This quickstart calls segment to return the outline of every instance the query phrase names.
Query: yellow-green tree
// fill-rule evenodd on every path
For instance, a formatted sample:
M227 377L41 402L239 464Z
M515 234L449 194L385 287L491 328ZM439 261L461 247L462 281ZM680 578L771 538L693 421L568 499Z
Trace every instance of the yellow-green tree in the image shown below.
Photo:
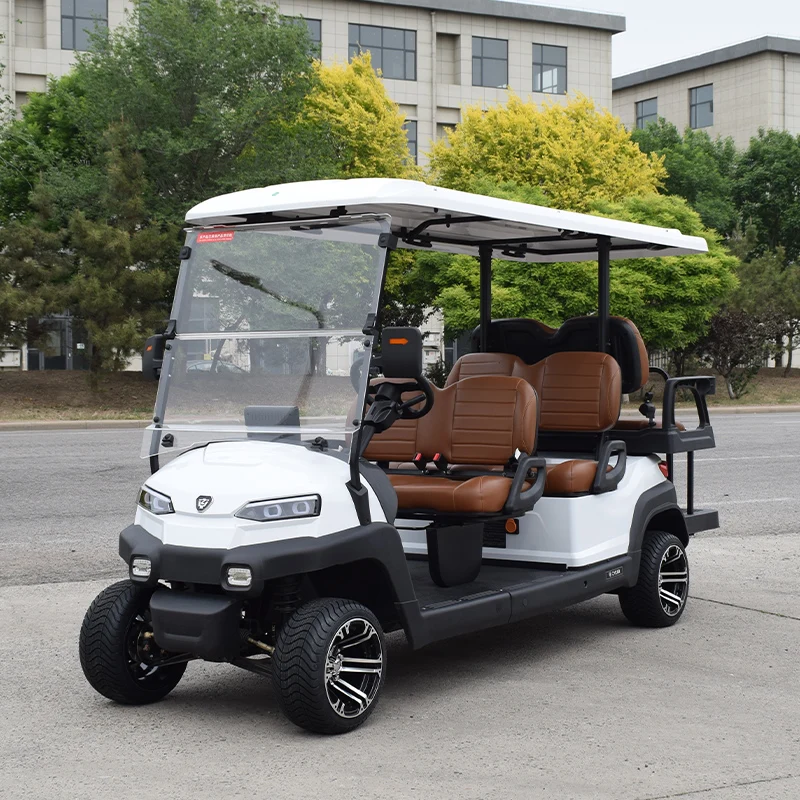
M619 201L630 196L654 194L666 174L660 156L643 154L619 120L606 110L598 111L590 99L579 95L564 104L546 102L541 107L510 92L508 101L485 110L478 105L464 109L461 124L432 146L430 157L430 177L436 184L466 191L474 190L477 181L488 178L497 183L512 182L521 186L539 189L552 207L585 212L598 200Z
M407 136L403 126L405 119L398 106L389 96L379 76L372 67L370 53L355 56L348 64L325 65L316 61L317 86L307 98L305 114L311 122L330 132L338 170L345 177L387 177L420 178L421 173L409 153Z

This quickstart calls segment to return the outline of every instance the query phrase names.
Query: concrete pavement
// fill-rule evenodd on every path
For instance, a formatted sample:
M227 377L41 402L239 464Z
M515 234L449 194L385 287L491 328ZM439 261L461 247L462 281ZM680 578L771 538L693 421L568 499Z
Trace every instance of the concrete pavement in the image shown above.
M320 739L293 728L279 713L267 680L224 665L190 664L183 682L163 703L145 708L119 708L93 693L81 674L76 645L81 616L97 590L126 573L116 554L117 533L131 518L136 491L148 472L137 458L140 431L0 433L4 509L0 522L0 798L104 798L128 796L170 798L389 798L667 800L796 800L800 795L800 502L798 498L800 414L715 416L719 449L697 455L698 504L719 507L723 529L696 537L691 546L692 598L679 625L663 631L637 630L625 623L614 597L604 597L541 618L411 652L400 635L391 636L387 688L373 718L353 735Z

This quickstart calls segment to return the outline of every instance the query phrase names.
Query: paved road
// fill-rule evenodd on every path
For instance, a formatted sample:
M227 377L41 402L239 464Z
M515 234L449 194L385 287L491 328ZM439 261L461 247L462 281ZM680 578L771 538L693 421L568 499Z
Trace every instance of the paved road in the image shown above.
M390 637L390 677L381 706L368 724L348 737L320 739L295 730L281 717L266 681L223 665L192 664L179 688L159 706L137 709L116 707L93 694L80 673L75 644L82 613L98 589L125 572L115 553L117 533L130 520L137 487L148 473L137 457L141 431L101 431L0 434L2 506L0 529L0 798L198 797L357 798L535 798L757 800L800 797L800 448L800 414L715 416L719 449L697 457L698 504L720 508L722 529L692 542L693 598L680 625L663 632L629 628L610 596L523 623L410 653L401 635Z

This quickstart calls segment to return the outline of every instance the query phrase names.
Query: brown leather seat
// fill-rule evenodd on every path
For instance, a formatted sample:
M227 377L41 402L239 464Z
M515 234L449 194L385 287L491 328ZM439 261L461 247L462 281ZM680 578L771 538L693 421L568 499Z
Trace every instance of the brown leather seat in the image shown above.
M469 464L488 472L505 466L517 451L530 455L535 451L538 419L538 403L534 388L520 377L478 375L465 378L436 392L433 407L427 415L396 430L397 424L372 439L364 455L367 459L381 461L409 461L418 452L429 462L439 454L450 464ZM448 477L420 474L388 475L397 493L399 509L430 510L446 513L488 514L500 513L508 500L513 478L500 475L461 476L457 472Z
M594 352L558 352L532 365L528 365L514 355L498 353L480 353L464 355L454 366L450 377L455 377L493 370L514 376L522 377L534 387L539 398L540 415L539 430L543 432L604 432L612 428L618 420L621 404L621 378L619 365L610 355ZM582 494L592 491L598 464L595 460L577 459L548 467L545 496Z

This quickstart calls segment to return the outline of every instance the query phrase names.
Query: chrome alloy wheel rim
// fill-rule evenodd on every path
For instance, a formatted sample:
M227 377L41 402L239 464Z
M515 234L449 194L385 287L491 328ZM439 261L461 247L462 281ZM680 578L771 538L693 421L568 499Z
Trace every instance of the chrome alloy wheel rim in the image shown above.
M328 700L335 713L346 718L353 718L362 715L375 699L382 682L384 662L380 637L374 626L364 618L354 618L344 623L335 634L328 649L325 665L325 683Z
M688 591L688 563L686 555L682 548L673 544L667 548L662 558L659 570L658 583L659 598L664 612L669 616L675 616L679 614L685 603Z

